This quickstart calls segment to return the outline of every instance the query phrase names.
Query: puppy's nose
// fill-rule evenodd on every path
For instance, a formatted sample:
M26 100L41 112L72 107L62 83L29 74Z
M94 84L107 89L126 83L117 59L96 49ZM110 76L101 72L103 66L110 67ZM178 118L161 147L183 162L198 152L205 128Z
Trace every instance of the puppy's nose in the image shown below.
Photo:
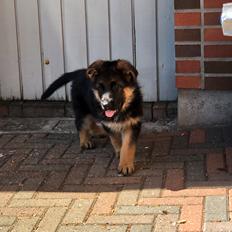
M108 110L113 109L113 101L111 101L105 104L103 104L103 106L104 110Z

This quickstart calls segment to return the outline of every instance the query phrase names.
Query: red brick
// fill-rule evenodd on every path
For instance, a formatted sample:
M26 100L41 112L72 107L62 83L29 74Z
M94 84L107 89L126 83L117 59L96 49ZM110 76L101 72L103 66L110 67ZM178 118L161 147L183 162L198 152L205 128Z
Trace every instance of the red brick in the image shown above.
M206 77L205 80L205 89L214 90L232 90L232 77L218 76L216 77L212 76L210 77Z
M168 189L175 191L179 190L184 188L184 173L183 169L171 169L167 171L166 181L165 184L165 188Z
M176 86L177 88L190 89L200 89L201 83L201 77L199 76L176 76Z
M198 12L193 12L195 13L190 12L187 12L183 13L175 13L175 26L197 26L201 25L201 14Z
M231 41L232 39L232 37L228 36L224 36L221 28L206 28L204 31L204 37L205 41Z
M201 55L201 47L200 45L190 44L191 45L187 44L182 45L178 44L179 45L175 45L175 51L176 57L195 57L193 58L197 57L200 57Z
M232 1L230 0L204 0L204 7L207 8L222 8L222 6L224 3L228 3Z
M226 148L226 160L227 168L229 173L232 173L232 147L228 148Z
M220 58L229 57L230 59L232 52L232 45L208 45L204 47L204 51L205 57L210 58Z
M176 61L176 72L179 73L200 73L201 69L200 62L199 60L180 60Z
M200 7L200 0L187 0L189 1L183 0L174 0L174 5L175 9L199 9Z
M207 173L209 174L216 173L220 172L220 169L224 169L225 168L224 161L223 153L210 153L208 154L207 155Z
M200 41L201 39L201 30L199 29L176 29L175 32L175 40L178 41Z
M200 129L196 129L192 130L190 134L190 138L189 143L192 144L198 144L205 143L206 138L205 131L206 130Z
M220 25L220 22L221 12L208 12L210 13L205 13L204 16L204 24L207 25Z
M193 232L202 231L201 228L202 222L203 206L201 205L185 205L182 209L181 213L180 220L186 220L186 223L182 224L179 225L179 231L184 231Z
M138 204L141 205L158 206L161 205L198 205L203 204L203 197L179 197L167 198L161 197L163 198L143 198L139 199L139 200Z

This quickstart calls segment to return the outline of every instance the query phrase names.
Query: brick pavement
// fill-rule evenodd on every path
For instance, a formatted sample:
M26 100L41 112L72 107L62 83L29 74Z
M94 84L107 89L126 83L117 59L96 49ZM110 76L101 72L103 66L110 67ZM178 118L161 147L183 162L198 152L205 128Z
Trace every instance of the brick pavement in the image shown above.
M2 120L0 136L0 231L28 232L32 231L43 232L66 232L81 231L94 232L98 231L131 232L206 231L232 231L232 128L228 127L223 128L195 129L188 131L173 130L160 132L144 130L139 142L138 152L136 160L136 172L130 177L119 176L116 171L118 161L113 155L113 150L107 138L96 138L97 149L80 153L77 137L73 131L72 120L63 121L48 120L44 122L39 121L36 126L36 119L27 124L27 120L18 122L15 118L15 122Z

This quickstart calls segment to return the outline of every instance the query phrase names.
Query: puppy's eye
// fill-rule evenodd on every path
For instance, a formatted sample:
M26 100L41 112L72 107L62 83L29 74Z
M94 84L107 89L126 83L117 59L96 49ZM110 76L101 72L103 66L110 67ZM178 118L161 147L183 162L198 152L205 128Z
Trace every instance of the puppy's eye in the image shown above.
M121 88L120 84L116 83L118 82L112 81L111 84L111 89L114 90L112 89L117 89Z

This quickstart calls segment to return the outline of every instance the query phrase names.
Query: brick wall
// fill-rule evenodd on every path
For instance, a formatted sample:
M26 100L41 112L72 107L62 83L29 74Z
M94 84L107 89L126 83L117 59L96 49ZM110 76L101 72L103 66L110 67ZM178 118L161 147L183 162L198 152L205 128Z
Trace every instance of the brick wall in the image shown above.
M222 5L224 3L232 2L232 0L175 0L175 37L176 59L176 86L180 89L196 89L219 90L232 90L232 37L224 37L221 29L220 20Z

